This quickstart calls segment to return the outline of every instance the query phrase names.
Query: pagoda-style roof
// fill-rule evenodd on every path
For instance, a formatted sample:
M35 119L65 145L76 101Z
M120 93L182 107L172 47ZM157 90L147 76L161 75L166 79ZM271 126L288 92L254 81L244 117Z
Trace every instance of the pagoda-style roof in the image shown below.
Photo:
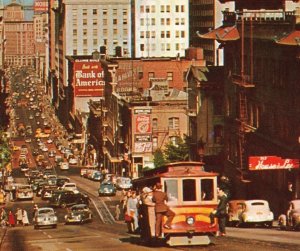
M277 41L277 43L283 45L296 46L300 46L300 30L295 30L297 31L294 31L290 33L284 37L283 37Z
M236 26L222 26L212 30L205 34L198 34L199 37L205 39L209 39L216 40L220 42L233 41L240 39L240 36Z

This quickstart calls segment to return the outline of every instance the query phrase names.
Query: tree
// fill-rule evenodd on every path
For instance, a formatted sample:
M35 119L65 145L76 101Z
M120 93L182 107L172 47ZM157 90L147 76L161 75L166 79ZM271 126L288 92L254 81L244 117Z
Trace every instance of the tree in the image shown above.
M155 168L158 168L164 165L166 162L163 152L160 148L158 149L154 152L154 164Z
M175 145L171 140L166 146L166 148L164 151L165 158L168 163L180 161L185 161L189 159L189 148L185 139L184 141L180 136L179 138L178 136L177 141Z

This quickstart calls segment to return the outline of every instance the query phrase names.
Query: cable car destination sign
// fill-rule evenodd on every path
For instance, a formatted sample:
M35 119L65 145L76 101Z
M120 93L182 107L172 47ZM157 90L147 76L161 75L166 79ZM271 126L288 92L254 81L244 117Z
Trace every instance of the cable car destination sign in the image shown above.
M253 156L249 157L249 170L255 171L256 170L265 170L284 169L290 169L299 168L299 160L295 159L284 159L280 157L276 156Z

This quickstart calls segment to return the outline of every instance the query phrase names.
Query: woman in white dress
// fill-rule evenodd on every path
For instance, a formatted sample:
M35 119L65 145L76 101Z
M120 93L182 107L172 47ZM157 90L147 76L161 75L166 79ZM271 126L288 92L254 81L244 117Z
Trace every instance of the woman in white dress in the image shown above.
M25 226L29 225L28 214L27 216L27 211L23 209L22 212L22 220L23 226Z

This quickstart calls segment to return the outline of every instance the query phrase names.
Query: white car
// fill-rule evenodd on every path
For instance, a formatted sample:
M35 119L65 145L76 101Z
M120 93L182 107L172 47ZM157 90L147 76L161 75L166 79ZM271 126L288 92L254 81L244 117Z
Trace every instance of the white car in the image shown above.
M241 224L252 225L261 225L269 227L271 227L273 222L274 218L273 212L270 209L268 201L264 200L245 200L243 204L243 210L241 214Z
M16 199L33 199L33 191L30 185L29 185L23 184L25 185L19 185L16 190Z
M33 220L34 222L34 229L38 229L39 227L46 226L51 226L54 228L56 228L57 227L58 219L53 208L49 208L43 207L45 208L39 208L35 215Z
M53 140L49 138L47 141L48 145L49 144L53 143Z
M74 157L73 157L69 159L69 164L72 165L77 165L78 163L77 159Z
M75 183L66 183L61 187L63 191L64 190L65 190L69 191L78 192L78 191L77 187Z
M63 170L69 170L69 163L67 162L61 162L60 165L60 169Z
M41 150L44 152L47 152L48 150L49 149L45 146L41 146Z

